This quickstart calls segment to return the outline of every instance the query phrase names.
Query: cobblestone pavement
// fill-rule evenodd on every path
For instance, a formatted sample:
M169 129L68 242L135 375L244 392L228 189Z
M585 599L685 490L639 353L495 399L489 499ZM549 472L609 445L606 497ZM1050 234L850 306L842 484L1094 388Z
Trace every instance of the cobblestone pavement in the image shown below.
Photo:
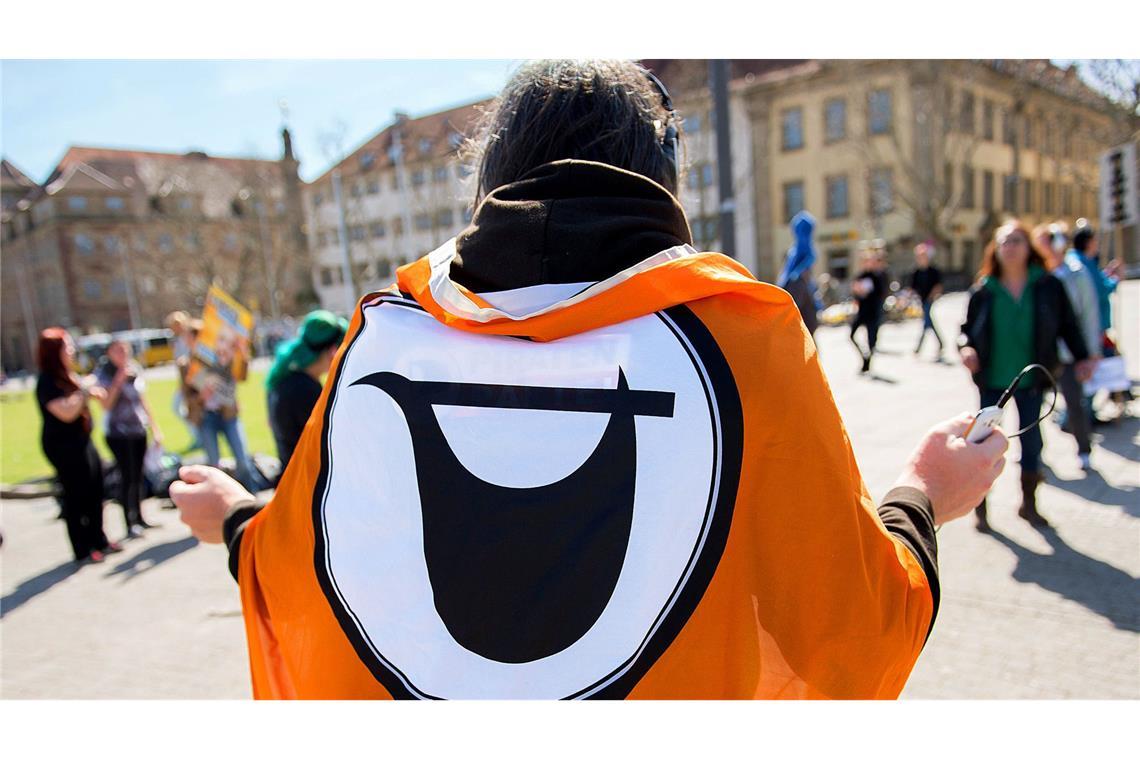
M971 516L947 526L939 533L942 603L935 629L903 695L908 698L1140 698L1140 419L1127 418L1107 427L1093 455L1095 472L1085 475L1077 465L1075 443L1050 421L1045 431L1048 480L1040 491L1041 510L1056 525L1056 533L1039 533L1015 516L1019 498L1016 466L1007 467L991 498L992 537L974 532ZM150 501L145 506L146 518L160 525L100 565L72 568L64 530L52 501L3 501L2 595L0 626L0 697L10 698L248 698L248 670L237 590L226 570L224 548L197 545L175 514ZM844 328L822 328L817 334L822 358L869 487L880 498L890 486L904 458L928 426L977 405L976 392L958 363L935 363L930 340L919 359L912 354L920 323L884 325L872 377L859 377L857 357ZM1132 376L1140 378L1140 282L1130 282L1116 305ZM956 336L966 299L958 293L938 302L934 315L945 337ZM106 511L110 538L122 535L121 512L113 503Z

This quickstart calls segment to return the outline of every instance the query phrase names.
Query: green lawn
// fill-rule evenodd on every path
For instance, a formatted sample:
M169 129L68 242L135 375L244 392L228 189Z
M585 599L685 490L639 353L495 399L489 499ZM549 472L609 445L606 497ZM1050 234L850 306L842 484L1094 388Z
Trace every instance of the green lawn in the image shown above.
M40 443L42 420L32 391L0 392L0 482L12 484L31 478L53 474L53 470L43 455ZM247 381L238 385L240 410L250 452L276 455L276 448L268 423L263 371L252 371ZM177 386L176 378L147 380L147 398L165 438L166 449L180 453L190 444L190 433L173 411L172 398ZM103 440L101 423L102 409L96 402L91 407L95 416L95 442L104 459L110 461L112 457ZM222 456L232 455L221 435Z

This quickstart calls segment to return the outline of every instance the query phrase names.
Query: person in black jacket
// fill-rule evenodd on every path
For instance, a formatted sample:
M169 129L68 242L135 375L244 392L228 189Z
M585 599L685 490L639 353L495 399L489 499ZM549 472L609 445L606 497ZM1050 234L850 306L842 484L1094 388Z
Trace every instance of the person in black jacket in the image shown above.
M320 379L328 370L334 355L348 329L348 321L324 310L317 310L306 315L295 338L277 346L274 363L267 376L269 422L275 439L283 473L322 390Z
M971 289L966 318L959 338L961 358L979 389L981 407L994 406L1004 390L1028 364L1040 364L1052 373L1058 367L1057 342L1062 339L1078 363L1078 378L1084 381L1090 374L1087 349L1063 285L1047 271L1046 260L1031 239L1030 233L1023 223L1014 219L997 229L993 240L986 248L977 284ZM1021 480L1023 499L1018 515L1037 527L1049 527L1037 508L1035 491L1040 481L1040 456L1043 445L1040 428L1032 423L1039 418L1045 380L1040 373L1027 373L1021 380L1013 396L1021 428L1030 427L1021 437ZM990 532L985 499L976 510L978 531Z
M881 246L881 241L875 241L869 249L864 252L865 260L862 268L852 283L852 292L858 304L858 309L850 327L850 340L860 352L862 360L861 373L868 373L877 342L877 334L883 318L883 306L889 291L889 282L886 270L886 252ZM860 326L865 327L867 338L867 349L865 352L856 340L856 332Z

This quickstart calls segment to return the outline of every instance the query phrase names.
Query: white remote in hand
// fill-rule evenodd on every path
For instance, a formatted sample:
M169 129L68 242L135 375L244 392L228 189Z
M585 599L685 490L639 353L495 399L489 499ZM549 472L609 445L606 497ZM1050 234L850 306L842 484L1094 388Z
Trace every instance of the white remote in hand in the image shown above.
M1003 411L1000 407L990 406L982 409L977 413L963 437L969 443L979 443L985 440L991 434L993 429L1000 421Z

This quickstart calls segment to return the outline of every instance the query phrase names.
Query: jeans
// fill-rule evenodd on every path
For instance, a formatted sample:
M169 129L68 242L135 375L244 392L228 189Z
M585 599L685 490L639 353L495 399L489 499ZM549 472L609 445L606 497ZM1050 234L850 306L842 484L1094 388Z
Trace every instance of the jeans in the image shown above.
M1021 448L1020 466L1023 474L1037 473L1040 468L1040 456L1043 446L1041 431L1039 425L1034 425L1019 437ZM1036 387L1016 390L1012 397L1017 409L1019 430L1039 419L1043 396L1042 391ZM987 389L980 390L981 408L996 405L1004 389Z
M928 330L932 332L939 345L939 351L943 351L944 345L943 340L937 331L931 317L932 302L925 301L922 303L923 319L923 326L919 341L916 350L916 354L920 351Z
M253 470L247 454L244 431L237 416L227 420L219 411L205 411L199 430L202 445L207 457L207 462L212 466L218 466L220 455L218 435L224 434L228 444L234 455L237 479L251 492L259 489L253 479Z
M93 444L89 440L80 446L56 441L45 441L43 447L45 455L55 469L62 492L61 501L69 538L76 561L84 559L94 550L102 551L108 548L109 542L103 530L103 473L101 460Z

